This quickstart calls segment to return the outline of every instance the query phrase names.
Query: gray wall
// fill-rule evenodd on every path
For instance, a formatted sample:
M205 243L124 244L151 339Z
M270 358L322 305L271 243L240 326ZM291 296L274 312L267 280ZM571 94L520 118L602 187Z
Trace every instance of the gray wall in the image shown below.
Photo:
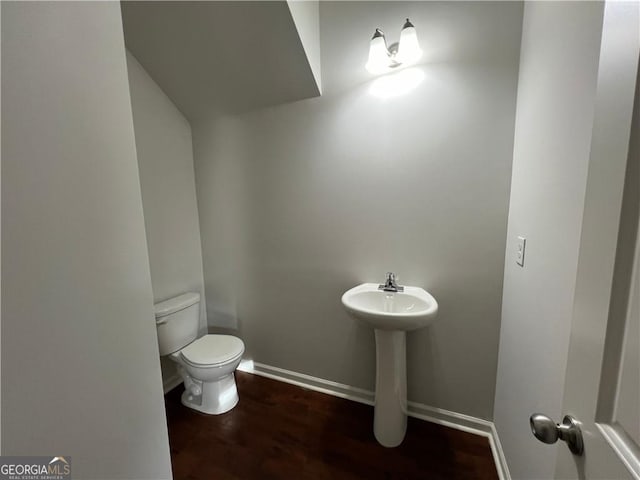
M528 416L535 412L542 412L557 419L561 418L566 365L576 280L593 119L603 11L602 3L526 2L524 16L514 148L513 169L506 257L499 360L494 415L494 419L513 478L553 478L557 450L535 440L528 427ZM524 269L515 263L517 235L526 236L527 242Z
M2 141L2 320L2 430L4 455L71 455L74 478L147 479L171 478L171 471L153 312L153 301L143 219L119 5L115 3L2 3Z
M158 302L185 292L192 291L201 293L201 334L205 333L207 328L200 233L195 188L191 127L186 119L132 55L128 52L127 61L139 170L154 301ZM175 376L176 370L173 362L163 360L162 368L165 382Z
M356 2L320 3L323 97L193 125L197 186L210 325L238 329L247 346L247 355L255 361L373 390L375 366L373 331L348 318L339 302L342 292L359 283L381 281L386 270L398 272L402 283L425 287L440 303L439 317L432 327L408 335L409 399L487 419L492 416L498 344L522 6L514 3ZM425 49L424 80L413 92L385 100L370 95L371 78L364 69L370 35L377 25L388 31L391 43L408 15L417 27Z

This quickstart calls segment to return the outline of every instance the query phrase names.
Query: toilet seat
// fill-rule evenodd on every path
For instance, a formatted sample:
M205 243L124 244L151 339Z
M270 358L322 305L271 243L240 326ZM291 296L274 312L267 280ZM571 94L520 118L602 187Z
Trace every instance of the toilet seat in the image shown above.
M181 350L181 355L184 361L196 367L211 366L227 363L236 359L244 353L244 344L239 338L229 335L223 335L209 334L199 338Z

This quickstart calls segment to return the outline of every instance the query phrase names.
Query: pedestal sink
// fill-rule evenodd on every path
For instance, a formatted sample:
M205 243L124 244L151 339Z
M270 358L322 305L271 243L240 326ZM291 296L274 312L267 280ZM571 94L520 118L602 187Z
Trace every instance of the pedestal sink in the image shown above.
M348 313L353 317L364 322L375 329L376 351L376 380L374 418L374 434L379 443L387 447L397 447L404 439L407 424L406 369L406 332L427 326L434 320L438 310L438 303L424 288L404 286L402 291L385 291L380 284L365 283L348 290L342 297L342 302Z

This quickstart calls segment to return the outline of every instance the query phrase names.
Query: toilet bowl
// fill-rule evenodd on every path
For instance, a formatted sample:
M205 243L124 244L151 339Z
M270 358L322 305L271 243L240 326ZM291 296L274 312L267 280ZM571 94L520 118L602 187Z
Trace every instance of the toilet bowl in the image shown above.
M160 355L169 357L177 366L185 387L181 400L185 406L207 414L222 414L232 409L238 402L239 398L235 382L234 372L241 360L245 345L239 338L229 335L205 335L198 338L199 309L200 295L196 293L186 293L155 305L156 322Z
M185 386L181 400L184 405L204 413L213 414L220 414L229 411L237 404L239 399L235 382L234 373L240 362L244 351L244 346L242 341L236 337L228 335L206 335L199 338L178 352L171 353L170 357L177 365Z

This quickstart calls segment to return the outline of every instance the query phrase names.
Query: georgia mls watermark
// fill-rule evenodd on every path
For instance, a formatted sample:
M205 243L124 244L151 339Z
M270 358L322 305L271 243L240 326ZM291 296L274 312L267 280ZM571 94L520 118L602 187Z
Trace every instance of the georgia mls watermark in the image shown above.
M71 480L71 457L54 456L56 457L44 456L0 456L0 480Z

